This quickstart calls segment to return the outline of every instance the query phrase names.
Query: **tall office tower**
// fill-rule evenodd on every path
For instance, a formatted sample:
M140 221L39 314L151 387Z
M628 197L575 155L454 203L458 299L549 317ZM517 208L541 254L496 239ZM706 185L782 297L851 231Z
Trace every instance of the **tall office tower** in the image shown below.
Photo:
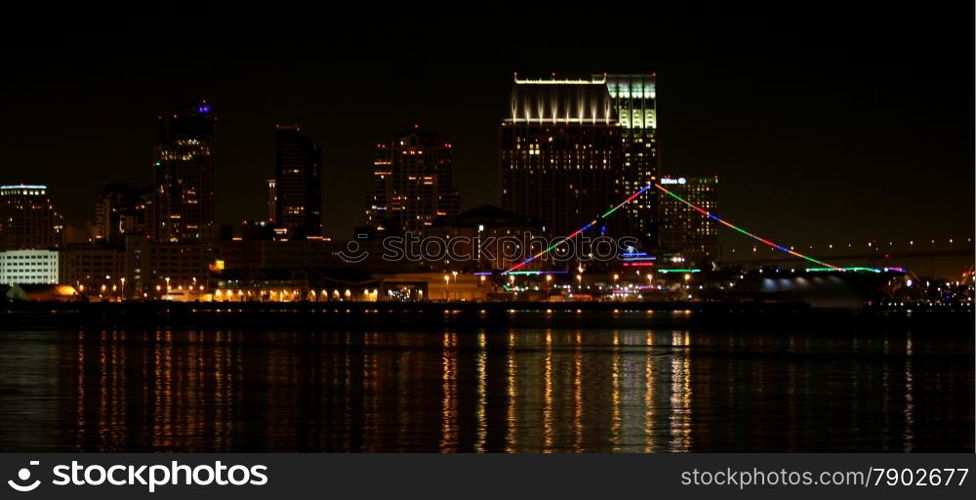
M547 79L539 80L520 79L516 76L511 98L509 115L503 119L501 127L500 173L501 201L503 209L543 221L550 235L565 235L592 220L619 201L617 181L625 176L620 167L621 133L616 107L603 76L588 79L568 80ZM625 235L626 217L607 219L610 233Z
M276 178L266 179L266 218L267 222L275 222L277 215L277 191L276 186L277 182Z
M366 203L367 226L377 233L384 233L405 231L422 232L431 225L436 217L458 214L459 208L459 195L452 185L453 158L452 145L444 141L434 134L420 131L416 125L413 131L396 137L388 144L378 144L374 158L374 188Z
M204 100L178 111L159 117L159 138L155 149L154 180L155 240L163 242L212 242L216 235L215 214L215 180L214 139L216 120L209 103Z
M92 240L115 244L120 244L124 242L124 237L129 234L145 234L147 230L147 205L142 194L139 190L125 183L117 183L107 186L101 193L96 203L95 212L95 223L92 233Z
M277 200L274 220L279 228L286 228L289 237L303 238L309 236L322 236L321 195L321 149L304 135L299 126L285 126L277 125L276 130L276 177L274 190Z
M20 184L0 186L0 250L50 249L60 246L63 227L63 218L55 206L44 185L32 185Z
M658 177L657 147L656 84L654 74L644 75L605 75L607 88L616 111L620 127L621 153L620 157L622 176L616 179L617 197L622 200ZM629 230L634 232L633 236L639 237L645 245L652 246L657 243L657 196L655 192L649 192L625 206L629 224Z
M658 204L660 227L659 237L661 250L679 254L689 261L698 265L704 265L717 259L719 254L717 226L713 221L670 196L661 196ZM689 202L699 206L710 212L717 211L718 196L717 187L718 177L702 177L690 178L665 176L658 181L668 189Z

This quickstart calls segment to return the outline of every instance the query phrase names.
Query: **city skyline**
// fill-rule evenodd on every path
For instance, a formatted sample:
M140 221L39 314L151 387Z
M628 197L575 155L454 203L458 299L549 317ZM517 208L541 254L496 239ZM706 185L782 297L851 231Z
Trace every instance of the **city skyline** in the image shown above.
M440 5L220 4L175 2L94 6L13 5L0 18L4 74L0 84L0 363L0 450L8 453L7 487L40 492L178 496L205 486L242 497L340 492L293 461L319 453L522 453L647 453L763 454L759 458L695 464L653 456L652 485L700 495L867 491L963 492L970 463L933 454L974 452L973 314L976 309L976 118L972 5L957 11L864 4L643 3L625 6L541 4ZM593 497L618 489L615 479L567 489L559 477L540 488L506 487L522 496ZM406 490L422 476L400 467L386 481ZM375 496L370 469L355 475L355 495ZM480 472L450 475L451 491L484 480ZM110 465L114 453L139 453L130 462ZM864 459L838 459L838 453L867 453Z
M416 123L451 139L455 150L455 184L462 197L462 210L486 204L498 205L498 120L504 115L513 72L525 75L586 75L602 71L627 73L653 71L659 80L660 173L695 176L718 175L723 181L722 213L764 233L799 245L969 236L973 215L955 216L953 209L973 205L969 109L953 100L955 86L965 86L964 70L954 64L952 29L913 38L888 37L876 42L861 42L865 32L882 34L906 25L909 20L886 16L869 23L867 13L856 13L832 29L836 37L824 40L817 20L775 13L775 23L732 30L711 17L704 18L693 42L673 28L656 33L643 49L623 49L612 44L576 49L527 44L494 51L468 43L471 57L459 58L460 49L445 49L450 57L426 55L400 60L379 50L394 35L372 39L355 49L361 60L351 60L324 45L326 35L294 34L302 43L288 56L276 51L286 43L269 41L251 55L216 42L212 49L225 56L219 65L209 65L205 56L151 66L137 62L124 73L112 72L112 63L127 52L113 51L85 66L73 65L62 81L49 79L53 70L37 58L63 59L42 44L13 58L17 70L3 88L18 95L4 119L0 163L20 166L7 171L3 182L47 184L73 226L91 217L91 203L104 186L116 181L149 186L153 115L179 103L205 96L221 107L221 129L217 149L217 222L232 223L265 216L263 180L274 165L274 136L267 131L275 123L299 123L323 149L324 233L345 239L362 220L362 200L370 191L375 140ZM126 14L124 10L81 15L96 26ZM188 77L175 82L156 78L176 69ZM149 52L173 51L182 45L148 44ZM102 47L108 40L97 36L81 43L85 48ZM229 36L239 32L217 19L213 28ZM773 48L761 42L771 35L783 41ZM721 233L723 245L738 243L734 235ZM50 104L43 111L29 105L40 101ZM73 27L51 37L68 37ZM50 24L62 28L68 17Z

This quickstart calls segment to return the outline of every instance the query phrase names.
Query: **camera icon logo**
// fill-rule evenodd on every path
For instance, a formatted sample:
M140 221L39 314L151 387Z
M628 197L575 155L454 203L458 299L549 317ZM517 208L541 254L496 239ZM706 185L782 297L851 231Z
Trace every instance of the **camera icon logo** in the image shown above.
M35 480L34 482L27 484L19 484L22 482L27 483L31 477L31 470L25 467L20 469L17 474L17 477L20 482L14 480L8 480L8 485L13 489L19 492L28 492L34 490L41 484L41 480ZM39 465L39 461L35 460L31 460L29 463L30 466L35 466Z

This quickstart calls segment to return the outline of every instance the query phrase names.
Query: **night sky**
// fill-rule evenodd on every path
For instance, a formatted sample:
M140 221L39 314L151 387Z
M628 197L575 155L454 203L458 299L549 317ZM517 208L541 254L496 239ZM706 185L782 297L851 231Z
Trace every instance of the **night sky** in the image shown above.
M497 202L497 128L507 108L512 73L578 75L602 72L657 73L661 167L665 173L720 176L720 215L773 240L798 245L972 236L974 223L973 5L951 5L961 11L904 10L889 3L855 12L846 4L813 3L808 10L749 7L715 11L701 4L681 13L643 2L534 10L518 5L489 4L402 13L380 2L352 11L273 4L277 11L209 8L165 2L117 9L7 10L0 18L0 89L4 104L0 119L0 183L46 183L72 225L94 218L93 201L102 187L116 180L149 186L157 114L198 97L208 97L220 119L217 153L218 217L223 224L264 215L263 179L273 176L274 123L298 123L324 149L325 234L346 239L361 221L364 198L370 187L373 146L417 123L455 143L455 179L465 208ZM723 231L722 244L747 248L751 242Z

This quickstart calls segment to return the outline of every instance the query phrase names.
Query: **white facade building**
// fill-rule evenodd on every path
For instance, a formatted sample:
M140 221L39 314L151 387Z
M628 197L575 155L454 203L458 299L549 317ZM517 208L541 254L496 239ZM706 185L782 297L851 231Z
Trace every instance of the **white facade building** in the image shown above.
M47 250L12 250L0 252L0 284L6 285L11 284L59 284L59 251Z

